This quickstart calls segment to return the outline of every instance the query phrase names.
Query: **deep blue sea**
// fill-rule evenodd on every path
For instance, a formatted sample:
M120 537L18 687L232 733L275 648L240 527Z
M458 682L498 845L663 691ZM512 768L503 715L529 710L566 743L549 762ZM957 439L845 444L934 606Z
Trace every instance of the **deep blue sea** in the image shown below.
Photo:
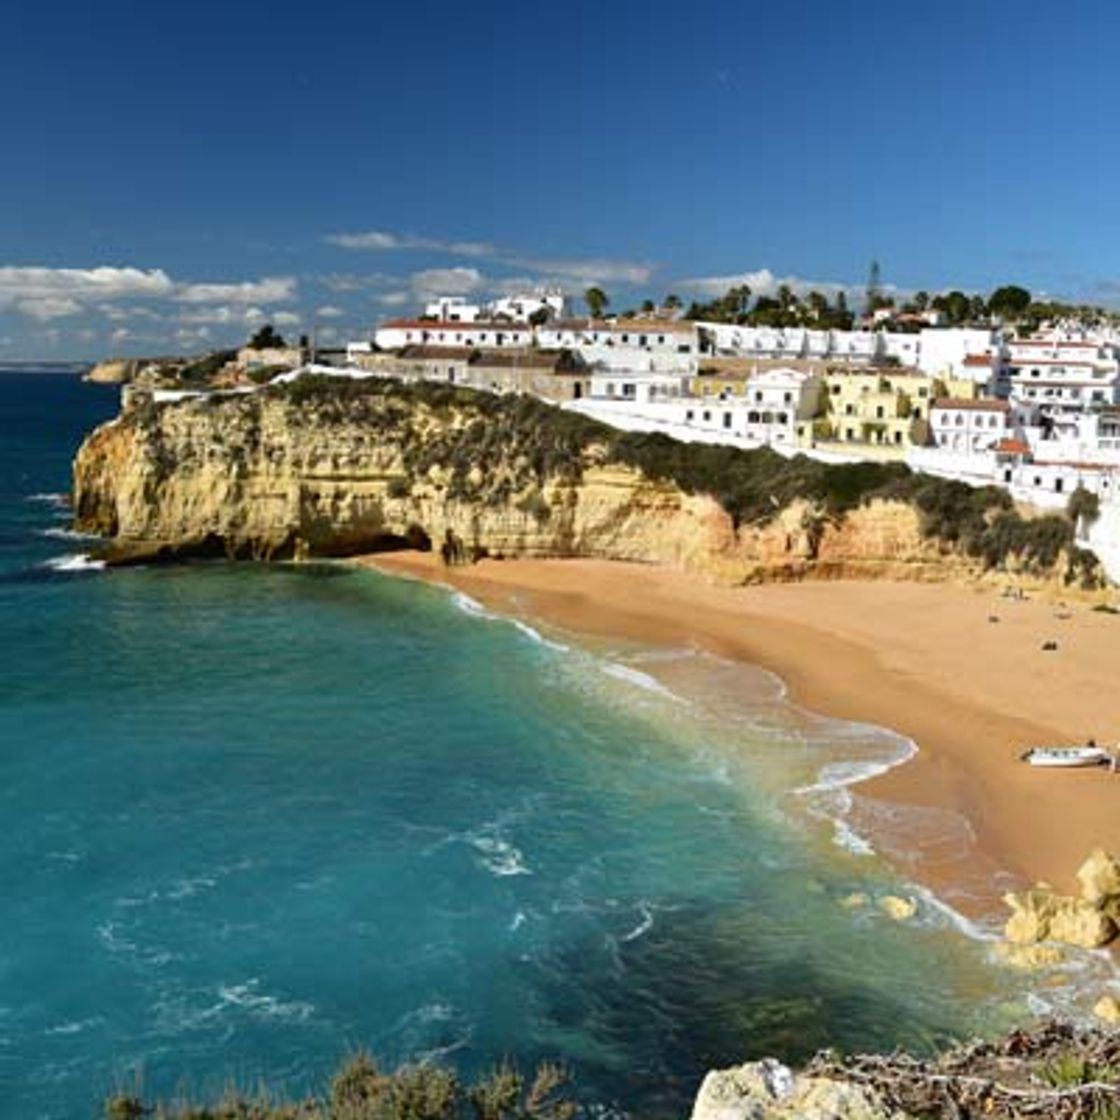
M1020 980L990 962L988 945L927 896L918 894L837 817L854 806L847 779L906 754L909 746L886 734L795 712L772 676L689 651L587 643L489 614L460 594L339 566L224 564L104 571L81 562L90 544L66 535L70 459L84 431L116 412L117 391L58 375L0 374L0 1117L95 1117L106 1092L138 1086L148 1097L217 1093L231 1082L301 1092L317 1089L347 1052L365 1047L387 1062L441 1060L469 1075L508 1056L526 1067L545 1057L568 1065L590 1116L682 1118L706 1069L769 1053L796 1060L818 1047L921 1046L1022 1018L1028 1006ZM912 843L969 843L963 821L913 821ZM914 921L893 922L878 904L888 891L919 899Z

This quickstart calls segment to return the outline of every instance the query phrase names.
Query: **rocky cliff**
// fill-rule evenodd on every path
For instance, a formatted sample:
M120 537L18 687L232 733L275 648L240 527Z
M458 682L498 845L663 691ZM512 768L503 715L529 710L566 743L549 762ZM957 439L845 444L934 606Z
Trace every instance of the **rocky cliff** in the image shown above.
M661 437L631 437L526 398L495 397L440 386L310 379L249 394L214 395L161 404L137 393L120 416L89 435L73 466L77 527L111 537L111 556L119 560L214 554L259 558L333 556L401 547L442 547L452 560L477 556L581 556L671 564L725 582L846 576L887 576L918 579L969 578L1011 566L1033 572L1038 579L1093 581L1091 557L1073 556L1062 525L1020 540L1018 515L940 483L918 486L906 468L871 464L834 468L759 452L681 446ZM995 562L980 538L997 518L1013 519ZM952 507L954 494L972 509L972 540Z

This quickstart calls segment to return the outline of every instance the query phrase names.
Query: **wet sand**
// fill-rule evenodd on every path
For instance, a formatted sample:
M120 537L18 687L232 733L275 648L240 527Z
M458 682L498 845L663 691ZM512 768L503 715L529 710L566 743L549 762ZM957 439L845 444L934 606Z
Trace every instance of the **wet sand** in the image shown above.
M694 644L722 656L737 658L773 670L787 682L793 701L816 712L891 728L914 740L921 749L912 761L858 787L861 793L893 804L949 810L967 817L977 839L971 853L927 854L909 861L905 871L938 892L978 877L991 889L968 910L998 911L992 873L1001 869L1020 882L1045 879L1061 889L1074 889L1074 870L1097 845L1120 852L1120 777L1104 769L1045 771L1024 765L1017 757L1027 745L1083 743L1090 736L1110 748L1120 739L1120 618L1073 603L1067 609L1042 600L1015 601L984 591L943 585L842 581L732 588L711 586L686 573L657 567L592 560L489 560L467 568L447 568L432 554L406 553L359 559L390 573L452 584L498 611L532 618L574 633L619 637L656 645ZM1050 639L1059 644L1053 653L1040 649Z

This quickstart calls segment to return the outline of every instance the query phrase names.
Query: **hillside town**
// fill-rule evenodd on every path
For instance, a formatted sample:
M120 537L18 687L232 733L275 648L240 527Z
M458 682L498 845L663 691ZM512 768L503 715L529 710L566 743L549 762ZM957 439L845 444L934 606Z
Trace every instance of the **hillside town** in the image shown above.
M588 292L588 316L575 317L563 292L552 289L503 297L487 304L449 296L431 300L416 318L392 319L332 353L291 345L266 327L241 351L202 360L216 385L248 387L310 371L447 383L497 393L527 393L622 429L663 433L684 441L771 448L784 455L802 454L827 462L899 460L924 473L1007 489L1014 499L1043 510L1065 508L1075 491L1091 493L1100 512L1081 531L1113 571L1120 566L1120 354L1120 330L1107 321L1065 317L1024 325L996 321L949 326L928 302L916 312L875 307L848 328L727 322L685 317L677 300L615 317L605 317L597 289Z
M1046 324L1026 339L1002 326L936 326L937 314L903 332L884 314L852 330L745 326L680 318L663 309L613 319L568 317L562 294L544 292L482 305L451 297L432 301L420 318L391 320L346 348L346 365L384 375L445 382L498 392L530 392L622 428L664 432L676 438L805 453L828 461L900 459L925 472L1009 488L1016 497L1046 507L1062 506L1079 487L1108 500L1120 479L1120 336L1112 326L1096 327L1072 321Z

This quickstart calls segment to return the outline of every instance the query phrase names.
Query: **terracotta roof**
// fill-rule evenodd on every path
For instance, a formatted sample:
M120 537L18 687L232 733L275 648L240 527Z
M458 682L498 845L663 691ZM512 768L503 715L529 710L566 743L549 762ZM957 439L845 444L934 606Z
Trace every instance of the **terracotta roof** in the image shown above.
M1010 438L1002 438L995 444L994 449L995 453L1024 455L1030 453L1030 449L1028 444L1020 439Z
M1003 400L983 399L978 400L955 398L943 398L932 401L931 409L950 409L974 411L988 411L1009 412L1011 407L1009 403Z
M989 354L968 354L964 359L963 364L966 366L978 367L982 366L989 367L997 360L997 357Z

